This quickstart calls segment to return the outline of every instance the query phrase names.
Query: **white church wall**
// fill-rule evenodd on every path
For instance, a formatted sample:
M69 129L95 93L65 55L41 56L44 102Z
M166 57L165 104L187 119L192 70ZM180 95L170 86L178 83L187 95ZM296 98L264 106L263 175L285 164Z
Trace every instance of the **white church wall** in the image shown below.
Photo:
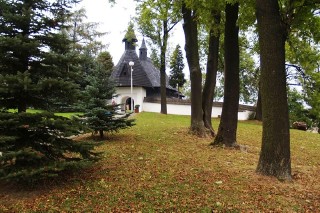
M191 106L189 105L168 104L167 104L167 112L168 114L185 115L191 115ZM160 103L154 103L144 102L143 105L143 111L148 112L153 112L160 113L161 107ZM238 120L248 120L249 115L251 112L246 110L247 111L238 112ZM212 107L212 117L218 117L220 116L222 112L222 108L220 107Z
M145 96L146 98L146 90L142 87L133 87L132 96L132 97L134 101L134 105L140 105L140 111L144 110L143 109L143 101ZM114 99L117 104L125 104L127 98L131 97L131 88L129 87L117 87L116 89L116 93L118 96L114 98Z

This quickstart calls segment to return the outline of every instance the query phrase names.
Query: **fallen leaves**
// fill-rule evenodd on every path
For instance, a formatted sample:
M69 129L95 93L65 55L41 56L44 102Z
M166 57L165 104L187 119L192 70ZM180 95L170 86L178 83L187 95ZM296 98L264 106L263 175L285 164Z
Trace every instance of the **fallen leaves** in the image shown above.
M13 190L14 186L10 188L0 188L0 212L40 212L53 211L66 212L70 211L77 212L189 212L315 212L320 209L320 195L318 154L320 147L310 143L312 150L307 142L293 136L293 165L294 183L282 183L274 178L262 176L255 173L255 168L258 161L260 146L261 128L260 124L245 122L239 122L239 141L250 148L243 151L209 147L210 139L206 138L201 139L188 134L189 117L169 115L165 116L149 113L140 113L137 117L137 126L117 134L108 136L108 140L98 151L104 151L105 159L91 169L79 171L55 182L42 185L32 192L23 189ZM307 133L303 137L308 137L308 141L317 141L313 134L309 137ZM90 139L90 137L83 136L79 139ZM218 120L213 120L214 126L218 124ZM305 147L301 154L301 146Z

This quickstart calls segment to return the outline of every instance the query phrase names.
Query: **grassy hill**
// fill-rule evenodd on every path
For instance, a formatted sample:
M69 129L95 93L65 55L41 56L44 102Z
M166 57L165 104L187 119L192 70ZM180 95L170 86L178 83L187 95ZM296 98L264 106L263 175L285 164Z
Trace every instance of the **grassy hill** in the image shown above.
M29 190L11 185L1 185L0 190L0 212L60 211L87 212L97 211L102 212L210 212L214 210L220 212L315 212L320 211L320 156L320 135L291 129L292 167L294 180L290 183L281 182L274 178L262 176L255 173L260 149L262 128L261 123L253 121L239 122L238 131L238 143L248 147L244 150L237 150L221 148L214 148L208 145L212 139L208 138L201 139L187 134L191 117L185 116L164 115L152 113L141 113L136 115L136 121L137 125L118 134L108 135L105 144L98 149L105 152L104 159L93 168L86 170L64 175L54 180L37 184L33 190ZM90 135L78 137L80 141L90 139ZM214 118L213 123L215 130L220 122Z

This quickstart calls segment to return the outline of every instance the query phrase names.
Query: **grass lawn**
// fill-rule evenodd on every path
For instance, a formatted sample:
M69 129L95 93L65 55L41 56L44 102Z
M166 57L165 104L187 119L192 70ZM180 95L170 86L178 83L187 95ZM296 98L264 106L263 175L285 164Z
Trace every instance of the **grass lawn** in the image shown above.
M260 122L250 121L239 122L238 131L238 143L248 146L248 150L235 150L220 148L212 148L209 144L212 139L208 138L201 139L187 134L191 117L185 116L164 115L152 113L141 113L136 115L136 121L137 125L130 129L122 131L118 134L109 135L104 144L98 149L104 152L104 159L91 169L63 176L56 180L44 183L39 183L34 190L28 190L10 185L0 188L0 212L32 212L36 211L47 212L191 212L244 212L320 212L320 135L291 129L292 165L293 183L281 182L274 178L261 176L254 172L258 161L261 139L262 128ZM215 130L220 122L214 118L213 123ZM89 136L81 136L78 140L89 139Z
M62 113L54 113L55 115L64 117L71 118L73 116L84 114L81 112L64 112ZM30 113L39 113L44 112L43 110L31 109L27 109L27 112ZM15 109L11 109L7 111L11 112L16 112L19 110Z

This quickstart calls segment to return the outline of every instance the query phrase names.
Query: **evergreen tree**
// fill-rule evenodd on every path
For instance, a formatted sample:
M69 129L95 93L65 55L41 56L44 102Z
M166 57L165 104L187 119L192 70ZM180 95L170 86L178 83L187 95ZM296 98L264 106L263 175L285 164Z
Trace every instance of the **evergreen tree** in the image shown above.
M62 103L71 103L76 97L72 94L77 94L77 85L71 80L77 78L77 74L72 65L73 56L70 52L70 48L69 41L66 34L60 32L67 27L65 23L66 19L70 14L69 9L69 3L74 1L64 1L64 3L43 0L39 1L8 1L0 0L1 14L1 19L0 30L1 34L0 41L0 60L1 86L0 95L3 99L1 102L2 107L8 108L17 107L19 112L25 112L27 108L31 106L41 108L51 105L57 100Z
M111 55L107 52L101 52L97 59L96 68L88 78L89 85L85 88L84 109L85 113L84 116L86 125L95 132L99 132L100 137L103 138L104 132L116 132L120 129L122 129L133 126L134 119L128 119L130 113L120 114L117 112L120 106L112 104L108 104L107 101L112 99L113 94L115 94L115 89L113 84L110 80L110 76L113 65Z
M95 59L99 53L107 46L102 43L101 39L106 33L98 31L99 23L93 22L83 22L86 17L86 10L82 8L81 10L75 11L72 15L68 20L70 27L65 30L68 36L72 41L72 53L77 56L76 58L79 65L77 68L79 69L79 74L80 78L76 80L82 91L88 85L87 78L88 75L91 75L91 71L94 69L95 63Z
M50 176L56 176L62 171L68 169L75 169L90 165L91 163L99 158L99 154L92 151L96 144L88 142L75 142L66 136L77 134L80 127L77 122L63 117L53 115L53 113L14 113L2 112L0 115L0 148L1 152L0 159L0 179L17 181L21 180L26 181L31 181Z
M103 70L108 77L110 77L112 70L112 69L114 65L112 59L112 58L109 52L102 52L98 55L97 60L97 61L99 68L99 69Z
M183 71L185 65L184 65L183 61L183 57L180 45L177 45L175 49L171 58L170 65L170 70L171 68L170 74L170 78L169 83L173 88L177 88L179 92L181 90L179 90L186 82L185 78Z
M160 59L159 55L160 55L157 50L156 48L151 47L151 51L150 58L152 62L153 65L158 69L160 69Z
M0 21L0 114L0 179L16 179L39 178L50 175L55 175L60 171L73 167L77 168L85 165L98 157L93 151L93 144L82 142L74 142L67 137L78 132L80 128L77 123L68 119L56 116L50 113L40 113L34 114L26 113L27 107L49 108L54 105L58 107L71 105L77 98L78 93L78 85L73 81L79 77L74 62L75 55L71 53L71 41L63 30L67 27L66 20L71 14L71 5L78 0L56 1L47 0L27 1L0 0ZM18 109L17 113L7 113L8 108Z

